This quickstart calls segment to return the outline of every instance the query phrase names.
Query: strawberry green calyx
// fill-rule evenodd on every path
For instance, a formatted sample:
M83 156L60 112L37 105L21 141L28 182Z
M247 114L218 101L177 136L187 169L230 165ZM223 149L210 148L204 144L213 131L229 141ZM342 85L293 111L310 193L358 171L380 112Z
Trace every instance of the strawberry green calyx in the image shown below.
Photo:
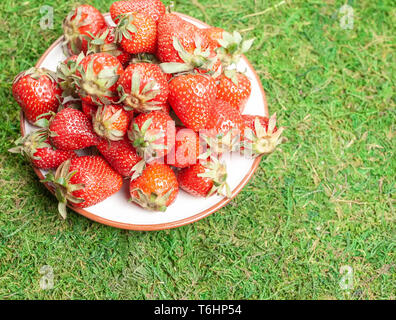
M224 76L231 80L237 87L239 82L238 79L238 73L236 69L228 69L224 70Z
M213 57L211 52L209 48L204 51L203 52L201 44L203 40L197 35L195 39L195 43L196 47L193 54L187 52L177 37L173 37L173 45L176 50L179 54L179 56L185 63L171 62L159 64L161 68L164 73L169 73L171 74L184 72L191 71L197 68L207 70L212 70L218 59L217 56Z
M83 53L80 53L75 61L69 59L66 63L64 62L60 63L57 68L56 75L59 81L59 86L62 90L62 96L65 97L70 96L75 97L79 97L76 93L75 86L75 81L73 77L81 60L85 57Z
M66 17L63 22L62 25L64 32L64 37L65 39L62 44L63 50L66 55L69 55L69 47L72 54L78 54L82 51L83 47L82 43L83 37L79 32L79 28L89 25L91 23L90 19L82 19L83 12L80 6L75 11L71 11Z
M220 155L227 152L231 152L238 151L240 147L240 134L239 130L235 129L230 129L226 134L222 133L216 134L206 133L202 134L202 138L207 144L212 154Z
M43 183L49 183L53 185L55 189L55 195L59 202L58 205L58 210L64 220L67 216L66 206L68 201L72 203L81 203L85 201L84 199L76 197L72 195L73 192L85 188L84 184L71 184L70 181L71 177L78 171L69 172L71 161L67 160L59 166L55 173L55 175L51 172L46 175L44 179L40 181Z
M131 33L136 33L137 31L137 27L131 23L135 20L133 14L122 14L117 17L119 20L118 24L115 30L115 39L116 43L120 43L123 38L130 40L132 40Z
M244 147L251 152L253 157L257 157L261 155L268 155L274 152L277 146L283 142L281 135L284 130L283 127L276 129L276 113L271 116L269 120L268 127L266 128L261 124L258 118L255 119L254 126L254 132L251 128L246 128L244 135L245 136Z
M154 193L146 194L142 189L138 188L132 190L132 192L136 192L136 196L131 197L129 201L134 202L144 208L153 211L158 211L165 212L167 208L167 206L166 205L171 195L174 191L173 187L167 192L164 195L160 196Z
M141 76L139 71L135 71L131 78L131 91L129 94L125 92L122 86L119 86L118 89L121 97L120 101L124 104L126 110L135 110L139 112L147 112L162 109L159 102L155 101L151 101L161 93L158 83L154 80L147 83L141 91Z
M229 186L226 181L227 179L227 172L225 163L219 161L216 157L212 156L207 162L203 162L202 164L206 169L204 173L198 174L198 177L207 178L211 179L213 181L213 185L212 189L208 193L207 197L209 197L216 193L225 197L230 198L231 196L231 191Z
M15 142L16 147L7 150L12 153L19 153L25 155L28 159L33 160L41 160L41 157L34 156L38 149L45 148L52 148L47 142L48 137L46 130L41 129L33 132L25 136L18 138Z
M152 122L151 118L144 122L141 128L135 123L133 123L133 129L128 132L129 140L133 141L133 145L136 149L139 156L149 162L159 157L160 150L165 150L169 148L165 145L156 143L158 140L162 140L162 138L166 135L162 132L155 134L150 133L148 129Z
M78 93L82 98L90 96L93 102L99 105L103 104L107 105L112 102L106 97L116 97L116 93L108 89L110 89L118 81L119 77L117 73L117 65L111 68L107 68L102 70L96 75L93 68L94 58L89 63L85 72L84 68L80 65L77 70L80 72L81 76L75 76L75 80L78 87L79 88Z
M114 123L117 122L120 117L123 111L121 108L109 117L107 111L107 106L100 106L97 111L95 116L93 120L93 126L94 130L99 136L107 138L108 140L117 141L122 140L124 135L123 131L112 129Z
M217 40L221 47L216 50L222 62L225 66L229 66L238 63L242 55L248 51L251 47L254 41L254 39L243 40L241 34L235 31L231 34L224 31L222 39Z
M156 64L160 64L160 60L154 55L149 53L137 53L139 54L134 54L131 59L131 64L142 63L142 62Z
M95 53L107 53L111 55L116 57L123 53L121 51L116 43L106 43L106 39L109 34L112 30L108 29L99 36L95 36L91 34L89 35L92 37L86 37L86 38L88 42L88 46L87 55Z
M35 121L34 125L44 130L48 133L50 134L49 129L49 125L51 121L52 121L56 114L55 112L50 111L50 112L43 114L42 114L38 117L36 123ZM47 116L49 116L49 119L47 119Z
M82 109L82 105L81 100L70 100L65 103L59 105L58 110L58 112L66 108L72 108L77 110L81 110Z
M132 168L130 173L131 179L132 180L133 180L137 178L141 175L143 171L146 167L146 161L143 159L142 159Z

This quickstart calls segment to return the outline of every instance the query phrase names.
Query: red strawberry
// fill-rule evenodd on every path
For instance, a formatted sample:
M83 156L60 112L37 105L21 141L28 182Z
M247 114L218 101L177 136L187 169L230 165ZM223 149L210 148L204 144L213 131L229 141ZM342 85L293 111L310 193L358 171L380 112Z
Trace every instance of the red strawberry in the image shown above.
M93 105L88 103L84 101L82 101L82 109L83 113L87 116L89 120L93 120L92 119L95 115L97 111L98 107L97 105Z
M50 139L52 144L57 148L63 150L77 150L95 145L99 143L99 138L93 131L92 123L83 112L70 108L65 108L56 114L49 122Z
M43 182L50 182L55 188L55 194L59 202L58 208L62 217L66 219L66 205L68 201L72 206L82 208L88 207L96 204L104 200L120 190L122 186L122 177L110 167L110 166L101 156L81 156L66 161L57 168L55 175L49 172Z
M202 147L200 143L200 139L197 133L190 129L181 127L176 127L176 139L174 148L166 157L166 163L175 167L184 168L197 163L198 161L198 157L202 151Z
M267 155L273 152L280 143L284 140L280 137L285 128L282 127L278 129L276 126L276 114L273 114L269 120L267 117L250 115L244 115L242 116L245 122L245 128L243 138L243 142L244 148L248 150L254 157L261 155Z
M217 134L227 134L230 130L235 129L239 130L241 133L244 129L245 123L239 110L235 109L229 104L227 102L216 100L213 104L210 113L209 119L206 128L210 130L216 130Z
M250 96L251 92L251 82L245 74L233 71L228 70L220 76L218 85L217 86L217 100L222 100L229 103L233 107L237 109L242 113Z
M141 176L134 180L131 180L130 187L131 201L136 203L146 209L156 211L165 211L168 206L173 203L178 193L178 184L177 179L172 169L164 164L155 163L147 165Z
M172 118L168 114L161 111L153 111L151 112L141 114L134 118L133 123L132 121L128 135L129 139L133 142L133 146L137 149L139 155L144 158L147 162L151 162L152 160L161 158L171 151L174 145L175 137L175 123Z
M66 160L77 156L74 151L64 151L57 149L53 148L49 143L48 137L46 132L42 130L38 130L16 140L15 143L18 146L9 150L10 152L17 153L21 153L25 155L32 163L36 167L45 170L56 168Z
M113 168L115 170L124 177L131 177L135 178L140 175L143 169L145 164L141 157L137 154L136 149L132 146L130 141L126 137L119 141L110 141L102 140L102 142L97 145L98 150L109 163Z
M134 54L141 53L155 53L157 40L157 27L155 21L149 16L143 13L135 13L137 12L123 15L118 24L115 32L116 40L126 52Z
M245 123L238 109L234 108L224 101L216 100L211 109L206 129L208 129L203 136L205 140L208 144L212 152L216 154L221 154L225 152L229 152L236 151L240 145L240 137L244 130Z
M115 141L122 140L127 132L130 119L128 114L122 106L114 105L108 105L106 106L100 106L97 111L95 116L93 119L93 123L94 131L100 136L105 138L109 140Z
M56 76L48 70L39 68L33 68L20 73L15 79L12 86L12 92L15 99L22 109L25 114L27 120L31 123L35 123L40 115L51 112L56 112L59 106L59 102L58 98L61 93L61 91L56 82Z
M77 8L70 12L63 22L63 27L65 38L65 40L63 44L65 51L72 55L78 55L81 51L86 53L88 44L87 39L92 38L92 35L96 36L102 29L106 27L106 23L104 17L97 9L90 5L79 5Z
M186 168L182 169L178 172L177 178L180 186L183 190L195 196L208 197L216 193L229 197L231 196L230 188L226 182L227 176L226 168L225 164L219 162L216 158L212 158L209 162L198 163Z
M123 72L123 68L118 59L107 53L96 53L98 54L93 54L86 57L81 61L76 73L76 83L77 91L82 100L90 104L96 104L100 105L105 104L110 104L117 101L118 97L116 88L116 84L120 76Z
M123 104L130 108L139 112L146 112L154 110L159 110L163 108L162 106L166 104L169 92L168 83L164 74L161 70L158 65L147 63L130 64L125 70L124 74L120 78L118 82L118 88Z
M200 37L202 47L204 48L208 46L208 39L199 28L176 15L171 13L167 13L161 17L158 23L158 40L157 57L163 62L184 62L176 48L174 48L174 38L178 39L180 43L187 52L192 53L196 48L195 38Z
M220 66L220 62L217 58L216 54L210 46L210 40L202 30L190 23L185 21L177 15L169 13L162 16L158 23L158 41L157 56L163 63L161 67L165 73L175 73L193 70L195 68L212 71L216 71Z
M58 65L56 74L58 79L58 84L62 91L62 96L65 97L69 96L78 97L76 90L74 79L76 73L77 67L85 55L81 54L79 55L74 55L68 58L63 62Z
M110 8L110 14L114 22L119 23L117 17L122 14L136 12L140 12L144 13L148 15L156 22L158 21L161 16L165 14L166 9L163 3L159 0L134 0L130 1L117 1L112 4Z
M88 54L93 53L107 53L117 58L123 66L126 66L129 62L131 58L131 54L123 51L115 41L115 27L111 27L109 26L101 31L97 36L89 40L88 49Z
M157 57L163 62L184 62L179 55L179 53L174 47L174 37L176 37L179 41L186 51L192 52L195 48L194 38L199 29L192 24L185 21L178 16L172 13L168 13L163 15L158 22L158 38Z
M169 84L169 96L168 100L173 110L185 126L197 132L202 129L206 128L207 123L209 119L209 115L210 109L215 99L216 93L216 84L213 78L204 75L194 74L187 74L173 78Z
M216 48L220 47L218 40L223 38L223 35L224 29L216 27L212 27L201 30L207 35L207 36L210 40L210 45L212 48Z

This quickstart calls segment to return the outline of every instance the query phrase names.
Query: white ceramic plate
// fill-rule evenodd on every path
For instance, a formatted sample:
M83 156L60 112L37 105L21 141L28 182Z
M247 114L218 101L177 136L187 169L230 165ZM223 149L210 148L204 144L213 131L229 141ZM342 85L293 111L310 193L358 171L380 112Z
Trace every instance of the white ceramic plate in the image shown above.
M226 199L219 196L214 196L207 199L193 197L181 190L175 202L169 207L165 213L146 211L128 201L129 195L128 191L129 181L125 180L123 188L116 194L96 205L85 209L71 208L75 211L95 221L118 228L134 230L157 230L173 228L194 222L211 214L228 203L232 199ZM254 173L258 166L260 158L253 160L233 153L232 156L225 159L228 171L228 182L231 188L233 198L238 194ZM244 113L269 116L264 92L259 79L254 70L245 57L244 57L239 65L238 69L246 72L252 83L252 92ZM36 67L43 67L55 71L59 62L65 59L61 46L62 38L59 38L44 54L37 63ZM21 112L21 130L23 135L35 129L24 118ZM188 16L177 13L184 19L201 28L209 27L205 23ZM42 179L46 172L34 169L38 176ZM114 25L108 13L105 20L110 24Z

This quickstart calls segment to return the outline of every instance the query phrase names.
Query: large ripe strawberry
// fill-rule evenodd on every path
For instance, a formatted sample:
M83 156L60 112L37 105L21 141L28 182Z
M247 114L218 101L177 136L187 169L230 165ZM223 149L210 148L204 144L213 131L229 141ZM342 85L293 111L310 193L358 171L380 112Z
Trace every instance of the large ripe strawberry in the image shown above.
M58 86L56 76L49 70L38 68L32 68L23 72L22 72L14 79L12 87L12 92L15 99L22 109L26 118L30 123L34 124L39 116L51 112L56 112L59 106L59 97L61 94L61 90Z
M92 38L92 35L96 36L102 29L106 27L106 23L104 17L97 9L90 5L80 5L68 14L63 23L63 27L65 39L63 46L65 52L71 55L77 55L81 52L87 53L87 39Z
M165 211L168 206L173 203L178 193L178 184L177 179L172 169L165 164L153 163L147 165L143 171L141 176L130 182L130 187L131 201L146 209L156 211Z
M146 53L155 53L157 41L157 26L154 20L149 16L143 13L131 13L122 15L116 28L115 35L117 43L120 43L123 50L131 54Z
M207 124L206 130L203 136L205 140L208 144L212 152L216 154L221 154L225 152L230 152L238 150L240 143L240 137L243 133L245 127L245 123L239 110L234 108L226 102L217 99L212 106L209 116L209 120Z
M217 86L217 100L221 100L229 103L233 107L237 109L242 113L250 96L251 92L251 83L249 79L245 74L237 72L233 70L226 70L219 78L219 82Z
M123 104L133 110L140 112L147 112L155 110L161 110L167 101L169 92L168 83L164 74L158 65L147 63L136 63L128 66L118 82L118 88Z
M46 131L41 130L37 130L23 137L21 137L15 141L16 147L9 149L10 152L15 153L20 153L26 156L32 163L36 167L45 170L56 168L66 160L77 156L74 151L65 151L56 149L49 144L49 142Z
M176 127L176 138L175 145L172 151L166 155L166 163L175 167L184 168L192 165L197 163L199 155L201 154L203 149L200 143L200 138L198 134L192 130L187 128L181 127Z
M169 84L169 96L168 101L178 117L185 126L197 132L202 129L205 129L209 118L209 113L216 96L216 84L213 78L205 75L195 74L188 74L174 77Z
M118 23L119 19L118 17L122 14L136 12L140 12L144 13L148 15L156 22L158 21L161 16L165 14L166 9L163 3L159 0L131 0L127 1L117 1L112 4L110 8L110 13L112 20L116 23Z
M126 134L130 120L128 113L124 110L123 106L115 105L108 105L104 106L100 106L97 111L93 119L93 123L94 131L100 136L109 140L115 141L122 140Z
M123 51L115 41L115 27L111 27L109 26L101 31L97 36L89 40L88 47L88 54L95 53L107 53L117 58L123 66L126 66L129 62L131 58L131 54Z
M144 168L145 164L141 157L137 154L136 150L132 145L130 141L126 137L119 141L110 141L102 140L97 146L99 151L112 167L115 170L124 177L131 177L133 179L139 176Z
M174 48L174 38L176 38L186 51L191 53L196 49L195 38L203 34L200 29L176 15L177 14L167 13L161 17L158 23L158 42L157 55L161 62L184 62L176 48ZM208 40L206 36L202 37L203 42L202 44L205 48L208 44Z
M49 182L55 187L55 194L59 202L58 208L62 217L66 219L66 205L68 201L73 207L84 208L94 205L104 200L120 190L122 186L122 176L113 170L107 162L100 156L83 156L67 160L59 166L55 173L48 173L42 182Z
M186 168L181 169L178 173L177 176L180 188L192 195L203 197L208 197L216 193L224 196L231 197L231 191L226 181L227 179L227 173L225 164L213 157L209 161L198 163Z
M129 139L132 141L133 145L137 150L139 155L145 159L148 162L161 158L171 151L174 145L175 139L175 123L172 118L168 114L161 111L153 111L148 113L143 113L134 118L133 123L132 121L128 135Z
M120 76L123 72L123 67L117 58L107 53L96 53L85 57L80 63L77 69L76 76L76 83L77 91L82 100L90 104L95 104L99 105L115 103L118 99L117 88L116 84Z
M270 154L275 151L276 147L283 142L281 135L284 130L284 127L278 128L276 126L276 114L273 114L269 120L267 117L250 115L242 115L245 123L245 128L243 136L243 140L244 152L249 153L254 157L262 155L266 155Z
M56 74L58 79L58 84L62 91L62 96L65 97L71 96L75 98L78 97L75 84L74 77L76 74L77 67L85 55L81 54L79 55L75 55L71 56L57 66L57 70Z
M216 72L220 67L220 61L210 45L210 40L203 31L194 25L186 21L174 14L169 13L162 16L158 23L158 39L157 56L163 63L161 67L165 73L175 73L189 71L195 69L200 69L206 71L211 71Z
M98 144L100 140L98 136L94 133L92 123L83 112L72 108L65 108L59 112L50 120L48 125L51 144L58 149L65 150L76 150L92 146Z

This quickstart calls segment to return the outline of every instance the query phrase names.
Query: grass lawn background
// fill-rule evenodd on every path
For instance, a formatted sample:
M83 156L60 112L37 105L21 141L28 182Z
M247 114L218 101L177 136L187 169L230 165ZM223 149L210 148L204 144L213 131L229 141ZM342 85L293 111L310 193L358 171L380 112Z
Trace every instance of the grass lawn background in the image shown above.
M0 38L0 120L0 299L116 298L143 299L395 299L395 209L394 204L395 180L395 39L396 11L391 1L348 1L354 10L354 24L351 30L341 29L339 9L346 1L288 1L274 8L281 0L222 0L176 1L176 10L228 30L241 30L245 36L256 38L253 48L247 56L258 72L267 95L270 112L277 112L280 123L288 128L284 135L289 139L278 152L263 160L255 176L231 204L206 219L177 229L157 232L137 232L120 230L95 223L71 212L66 222L59 219L55 198L41 185L29 164L21 157L6 152L19 134L19 108L11 94L11 82L17 73L34 65L46 48L61 35L61 22L75 1L20 1L2 0L0 4L0 23L2 27ZM54 30L40 29L40 6L44 4L54 6ZM54 289L41 291L39 269L48 264L54 269ZM353 268L353 287L347 291L340 287L342 265ZM106 13L112 1L86 1Z

